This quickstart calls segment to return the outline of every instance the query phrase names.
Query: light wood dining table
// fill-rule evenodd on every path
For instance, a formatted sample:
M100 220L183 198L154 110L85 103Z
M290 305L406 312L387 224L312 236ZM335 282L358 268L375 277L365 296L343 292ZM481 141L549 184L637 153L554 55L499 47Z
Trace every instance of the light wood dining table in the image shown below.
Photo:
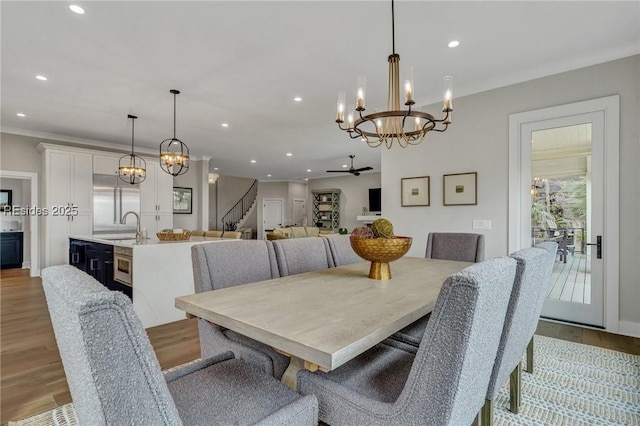
M297 373L300 369L332 371L431 311L444 281L448 276L461 270L471 263L465 262L420 258L404 257L391 263L392 279L384 281L368 279L370 262L363 262L190 295L175 298L175 305L178 309L271 346L277 351L291 357L290 364L282 379L283 383L295 390Z

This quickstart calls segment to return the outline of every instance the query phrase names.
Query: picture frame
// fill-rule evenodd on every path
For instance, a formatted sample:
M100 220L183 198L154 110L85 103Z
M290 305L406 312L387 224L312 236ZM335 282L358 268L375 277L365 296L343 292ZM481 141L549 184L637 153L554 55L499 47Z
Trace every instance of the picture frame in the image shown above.
M477 205L477 172L469 172L465 173L447 174L443 175L443 206L449 206L472 205Z
M0 191L0 210L4 211L5 210L10 209L12 206L12 190L7 190L3 189L1 190Z
M401 178L401 207L430 206L430 176L421 176L419 177L413 177Z
M182 187L173 187L173 214L192 214L192 188Z

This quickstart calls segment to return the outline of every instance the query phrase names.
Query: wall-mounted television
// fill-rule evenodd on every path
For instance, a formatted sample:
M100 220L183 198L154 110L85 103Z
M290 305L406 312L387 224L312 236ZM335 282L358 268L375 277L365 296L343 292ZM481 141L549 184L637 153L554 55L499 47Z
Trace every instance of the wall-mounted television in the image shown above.
M373 214L377 213L381 213L382 209L381 208L381 188L369 188L369 212Z

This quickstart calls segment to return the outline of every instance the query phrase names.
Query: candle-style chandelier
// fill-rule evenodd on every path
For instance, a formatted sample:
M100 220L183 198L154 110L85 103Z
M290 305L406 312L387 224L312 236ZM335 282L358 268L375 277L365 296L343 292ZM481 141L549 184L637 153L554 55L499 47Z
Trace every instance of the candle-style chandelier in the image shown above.
M395 140L403 149L409 145L417 145L423 140L427 132L431 131L444 132L451 123L452 101L452 76L444 76L444 104L442 110L444 114L442 119L435 119L431 114L411 109L415 103L414 96L415 92L412 69L406 74L405 83L405 105L409 108L401 111L400 102L400 89L399 66L400 57L395 51L395 31L394 0L391 3L392 27L392 43L393 53L388 57L389 67L389 86L387 110L364 115L365 107L365 96L366 76L359 76L358 80L355 110L349 109L347 116L347 125L343 128L345 109L345 92L338 92L337 115L336 121L340 129L346 131L352 139L360 138L371 147L377 147L383 144L390 149Z
M132 120L132 131L131 154L122 156L119 161L118 175L119 179L132 185L143 182L146 178L146 161L141 157L134 154L134 127L135 121L138 117L130 114L126 116Z
M188 171L189 165L189 150L186 144L180 140L176 138L176 95L180 93L178 90L173 89L169 91L174 95L174 132L173 137L163 140L160 145L160 166L165 172L174 176L182 175Z

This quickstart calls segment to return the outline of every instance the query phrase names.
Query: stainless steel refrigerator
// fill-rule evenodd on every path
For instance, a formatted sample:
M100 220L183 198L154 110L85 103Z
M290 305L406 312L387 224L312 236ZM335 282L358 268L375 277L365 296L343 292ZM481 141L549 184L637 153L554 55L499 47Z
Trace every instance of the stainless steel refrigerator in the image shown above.
M127 234L136 232L136 222L133 217L129 216L126 224L121 226L120 221L123 215L130 210L140 214L140 189L139 184L132 185L121 181L116 175L100 174L93 174L93 187L94 191L93 200L93 234Z

